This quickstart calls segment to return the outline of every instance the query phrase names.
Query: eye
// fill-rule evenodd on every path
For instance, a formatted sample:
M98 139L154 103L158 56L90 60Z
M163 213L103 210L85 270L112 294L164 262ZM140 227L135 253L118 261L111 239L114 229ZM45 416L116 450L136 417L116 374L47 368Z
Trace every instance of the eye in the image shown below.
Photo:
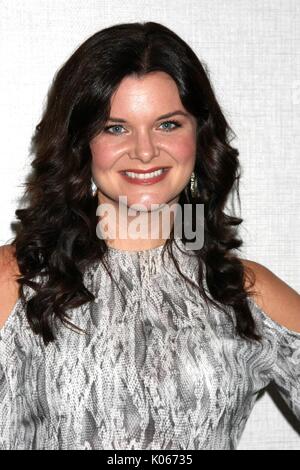
M167 132L173 131L172 130L176 128L181 127L181 124L177 121L173 120L171 121L166 121L161 124L161 125L166 124L171 124L175 125L175 128L174 127L172 128L164 128L168 131Z
M124 126L118 125L114 125L112 126L108 126L104 128L104 131L111 134L115 134L119 135L120 134L119 132L115 133L116 132L110 132L110 129L115 128L120 128Z

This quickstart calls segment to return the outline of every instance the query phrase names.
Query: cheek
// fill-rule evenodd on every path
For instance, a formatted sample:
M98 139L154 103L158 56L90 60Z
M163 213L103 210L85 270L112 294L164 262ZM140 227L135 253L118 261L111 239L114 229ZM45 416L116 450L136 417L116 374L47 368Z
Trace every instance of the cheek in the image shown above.
M92 157L92 167L93 167L98 170L104 171L110 168L113 164L115 160L116 159L115 154L109 146L104 143L96 142L98 143L90 144L90 148Z
M186 136L182 135L172 139L168 145L168 151L176 160L178 164L182 164L186 165L190 164L192 165L195 159L196 147L195 138L190 136L191 135Z

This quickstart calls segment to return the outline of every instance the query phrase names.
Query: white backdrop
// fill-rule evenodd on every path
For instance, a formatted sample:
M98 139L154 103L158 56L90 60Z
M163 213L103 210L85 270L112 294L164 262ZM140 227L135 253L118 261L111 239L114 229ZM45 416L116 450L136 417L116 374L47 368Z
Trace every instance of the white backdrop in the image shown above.
M266 266L296 290L300 291L300 230L297 204L300 196L300 135L299 131L300 101L300 2L296 0L169 0L160 1L136 0L0 0L0 122L1 126L0 193L2 208L0 215L0 244L7 244L14 237L10 225L14 220L14 214L30 162L29 150L30 138L40 118L47 91L55 72L82 42L97 31L113 24L138 21L157 21L172 29L190 44L199 57L208 65L214 89L225 114L238 137L232 144L239 149L243 172L241 187L241 215L244 219L240 234L244 240L243 257L256 261ZM239 449L300 449L300 432L293 420L273 395L265 392L255 405L240 442Z

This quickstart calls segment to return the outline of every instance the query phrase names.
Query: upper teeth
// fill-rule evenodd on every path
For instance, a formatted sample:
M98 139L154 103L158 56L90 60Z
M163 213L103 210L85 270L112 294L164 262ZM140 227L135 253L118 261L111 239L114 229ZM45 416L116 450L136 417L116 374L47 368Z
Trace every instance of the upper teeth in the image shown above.
M146 179L155 177L160 175L163 173L164 169L160 169L160 170L155 171L151 173L145 173L145 174L129 172L125 172L126 175L133 178Z

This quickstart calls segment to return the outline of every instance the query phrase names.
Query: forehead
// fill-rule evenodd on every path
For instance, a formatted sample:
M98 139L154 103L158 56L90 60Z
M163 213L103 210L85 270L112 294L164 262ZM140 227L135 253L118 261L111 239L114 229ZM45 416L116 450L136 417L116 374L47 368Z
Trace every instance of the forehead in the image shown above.
M184 109L181 102L177 86L173 78L164 72L152 72L142 77L132 76L128 76L123 79L111 99L111 111L122 109L131 112L143 111L142 110L151 112L152 108L156 113L158 109L164 108L164 112L170 112L174 106L179 109ZM143 107L147 105L146 109Z

